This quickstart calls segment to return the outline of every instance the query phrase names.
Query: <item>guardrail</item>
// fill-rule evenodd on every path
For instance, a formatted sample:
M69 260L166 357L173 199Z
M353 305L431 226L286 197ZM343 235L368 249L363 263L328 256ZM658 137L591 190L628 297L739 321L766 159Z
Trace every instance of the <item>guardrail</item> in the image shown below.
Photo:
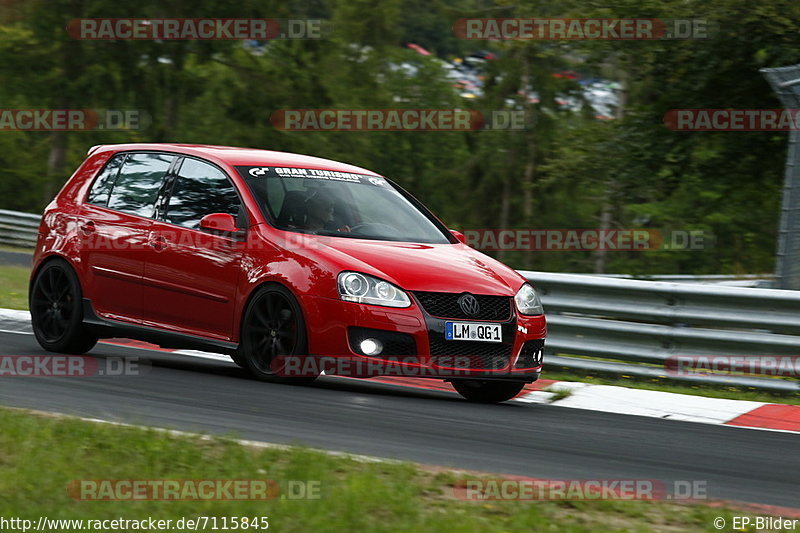
M634 280L570 274L522 271L523 275L534 284L541 296L548 319L547 354L554 354L545 360L552 365L598 372L710 382L785 391L800 391L800 381L793 379L756 378L740 376L690 376L668 375L663 365L672 356L800 356L800 291L721 286Z
M774 274L746 274L742 275L724 274L698 275L665 274L647 275L613 274L581 274L586 276L603 277L621 279L632 279L652 281L669 281L678 283L695 284L705 284L726 285L736 287L774 288L776 284L776 278Z
M41 216L40 215L4 210L0 210L0 244L26 248L34 248L36 243Z
M521 271L523 275L534 284L542 298L548 318L547 364L586 371L646 377L666 377L664 363L671 357L680 355L697 356L729 355L734 356L800 356L800 291L795 291L703 284L698 282L764 279L770 276L654 276L650 279L677 279L682 283L637 280L618 275L610 276ZM0 210L0 244L34 248L40 220L40 215ZM767 390L800 391L799 380L727 376L676 376L671 379L753 387Z

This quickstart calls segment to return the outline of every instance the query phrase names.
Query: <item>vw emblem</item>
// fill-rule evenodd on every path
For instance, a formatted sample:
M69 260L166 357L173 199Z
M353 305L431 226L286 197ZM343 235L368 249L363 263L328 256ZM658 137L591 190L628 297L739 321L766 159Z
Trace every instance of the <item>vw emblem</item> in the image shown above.
M480 306L478 301L473 295L469 294L464 294L457 300L459 305L461 309L466 315L471 316L475 316L479 314L480 310Z

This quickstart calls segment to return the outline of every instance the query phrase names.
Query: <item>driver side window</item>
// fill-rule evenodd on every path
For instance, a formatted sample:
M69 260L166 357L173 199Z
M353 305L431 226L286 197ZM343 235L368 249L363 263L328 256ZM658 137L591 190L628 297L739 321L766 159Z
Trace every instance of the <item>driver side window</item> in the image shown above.
M241 201L228 177L221 171L212 165L195 159L185 158L182 163L174 184L165 217L166 222L192 229L199 229L199 222L206 215L213 213L225 213L237 217L241 208Z

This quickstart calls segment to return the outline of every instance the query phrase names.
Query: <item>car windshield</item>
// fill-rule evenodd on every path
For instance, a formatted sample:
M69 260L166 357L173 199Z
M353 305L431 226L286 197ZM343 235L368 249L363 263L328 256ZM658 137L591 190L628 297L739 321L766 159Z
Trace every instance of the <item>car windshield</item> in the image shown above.
M351 238L420 243L449 243L449 239L438 225L384 178L351 173L316 169L268 167L236 167L262 208L279 229L303 233Z

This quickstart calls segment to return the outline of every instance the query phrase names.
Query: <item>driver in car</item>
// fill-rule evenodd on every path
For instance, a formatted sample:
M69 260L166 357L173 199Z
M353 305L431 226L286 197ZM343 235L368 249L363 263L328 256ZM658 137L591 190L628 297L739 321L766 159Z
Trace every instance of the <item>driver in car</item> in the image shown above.
M324 193L319 189L311 197L306 200L306 211L305 229L316 233L326 228L334 219L334 200L329 195ZM338 228L335 231L342 232L350 232L350 227L345 225L344 227Z

